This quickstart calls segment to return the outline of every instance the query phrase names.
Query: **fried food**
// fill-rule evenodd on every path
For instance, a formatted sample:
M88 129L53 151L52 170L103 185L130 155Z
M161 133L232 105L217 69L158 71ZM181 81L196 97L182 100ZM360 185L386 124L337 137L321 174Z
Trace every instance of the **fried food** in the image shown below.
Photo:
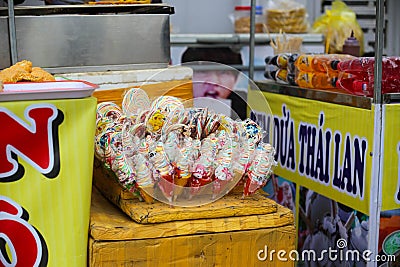
M0 80L5 83L14 83L22 80L24 76L29 74L30 73L23 68L24 67L14 65L1 71L0 74Z
M31 62L27 60L23 60L19 62L18 62L14 65L9 68L21 68L28 72L31 72L32 70L32 62Z
M52 75L43 69L39 67L32 67L32 62L26 60L18 62L12 66L1 71L0 72L0 80L4 83L14 83L22 81L38 82L49 81L53 81L56 79Z
M39 67L34 67L33 66L32 71L30 74L30 81L36 82L49 81L55 81L55 77L43 69Z

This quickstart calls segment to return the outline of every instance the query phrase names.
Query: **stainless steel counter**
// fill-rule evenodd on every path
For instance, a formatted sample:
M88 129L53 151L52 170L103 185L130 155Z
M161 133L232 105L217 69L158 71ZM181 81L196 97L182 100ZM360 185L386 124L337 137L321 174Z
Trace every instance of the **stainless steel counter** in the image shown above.
M15 7L15 19L17 56L18 61L25 59L32 61L34 66L40 66L54 73L69 72L155 68L167 68L170 58L169 16L174 13L173 7L166 5L140 5L91 5L57 6ZM8 29L7 25L8 17L6 8L1 8L0 13L0 69L10 66L11 62Z

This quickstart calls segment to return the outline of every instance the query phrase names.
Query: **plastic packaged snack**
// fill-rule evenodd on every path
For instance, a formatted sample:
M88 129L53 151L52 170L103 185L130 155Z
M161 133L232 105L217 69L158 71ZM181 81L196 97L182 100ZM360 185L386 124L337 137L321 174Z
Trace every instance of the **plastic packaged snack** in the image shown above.
M234 17L234 27L235 33L249 33L250 31L250 20L251 6L235 6ZM255 9L255 33L262 33L263 31L263 23L264 25L263 17L263 13L262 6L256 6Z
M302 33L307 32L309 28L308 18L307 12L305 6L297 2L289 0L277 0L275 1L271 1L269 6L265 9L266 19L266 25L269 32L275 32L298 33Z
M343 49L343 45L345 41L351 34L353 31L355 38L360 42L360 56L364 53L363 45L364 41L363 32L358 22L357 21L355 12L348 7L344 2L339 0L332 1L332 10L326 10L325 13L316 19L312 27L312 31L318 33L324 34L325 38L325 53L329 53L331 54L338 53L342 53Z

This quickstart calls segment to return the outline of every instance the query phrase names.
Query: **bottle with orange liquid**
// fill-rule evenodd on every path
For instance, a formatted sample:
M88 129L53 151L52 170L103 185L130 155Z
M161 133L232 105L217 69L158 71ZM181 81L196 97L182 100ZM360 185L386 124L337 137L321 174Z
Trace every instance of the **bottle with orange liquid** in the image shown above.
M297 74L296 79L296 83L297 83L299 87L305 88L316 89L334 89L335 87L336 76L331 76L326 73L320 72L304 72L302 71Z
M317 55L309 54L301 54L297 59L295 63L296 67L299 71L314 72L337 72L337 70L332 67L332 63L336 64L341 61L355 59L355 57L350 55L340 54L315 54Z

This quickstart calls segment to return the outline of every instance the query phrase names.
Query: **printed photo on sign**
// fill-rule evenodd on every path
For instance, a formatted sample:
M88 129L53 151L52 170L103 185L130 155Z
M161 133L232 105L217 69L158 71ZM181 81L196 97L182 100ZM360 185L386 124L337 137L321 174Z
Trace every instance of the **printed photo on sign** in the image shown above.
M400 209L395 209L397 210L393 210L381 212L380 218L379 233L379 240L378 247L379 255L381 255L381 258L385 258L391 255L395 256L394 262L398 265L393 264L388 266L400 266ZM385 261L379 261L377 266L387 266Z
M344 261L351 264L347 266L366 266L365 253L368 249L369 218L364 214L350 208L334 200L328 198L304 187L300 187L299 227L298 248L300 254L305 254L309 257L302 257L302 261L298 266L318 266L314 264L318 261L321 266L343 266Z
M295 215L295 202L296 188L296 184L276 175L273 174L263 189L268 194L268 198L271 198L279 204L290 209Z

